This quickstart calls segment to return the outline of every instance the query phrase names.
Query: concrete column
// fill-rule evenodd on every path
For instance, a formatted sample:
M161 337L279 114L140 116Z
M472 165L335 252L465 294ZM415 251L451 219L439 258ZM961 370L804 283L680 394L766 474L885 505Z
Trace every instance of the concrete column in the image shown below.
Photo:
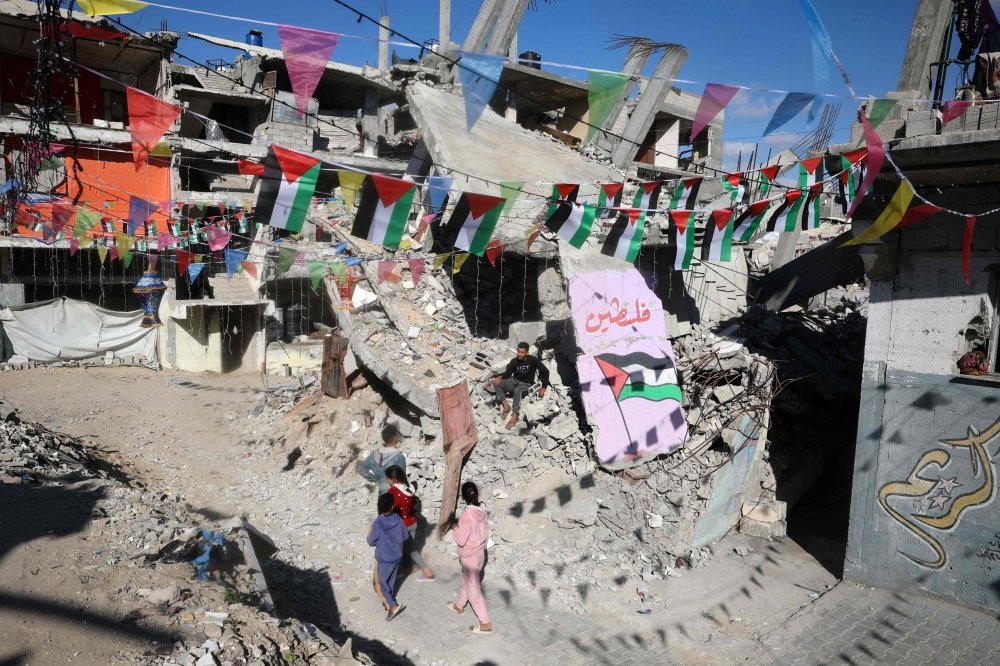
M484 50L488 40L499 18L504 0L484 0L477 16L462 46L462 50L473 52L479 52Z
M635 108L622 134L622 138L618 140L612 151L612 162L618 168L624 169L633 161L639 146L645 138L663 102L665 96L687 58L687 49L679 45L672 45L664 49L662 57L653 74L639 98Z
M370 87L365 89L365 99L364 114L362 120L363 150L363 155L373 157L377 155L377 140L379 132L378 118L379 112L379 107L378 92L376 88Z
M492 35L489 40L486 52L493 55L506 55L515 39L521 21L528 6L530 0L507 0L504 4Z
M623 67L621 73L630 77L639 77L647 62L650 54L649 47L649 40L636 41L630 48ZM629 84L623 91L621 96L606 120L601 129L606 130L612 130L632 91L634 84ZM615 141L612 137L608 137L602 132L596 132L593 138L590 142L609 153L613 150Z
M390 19L388 15L383 15L380 19L378 57L378 69L382 72L388 72L389 68L389 51L388 47Z
M450 49L450 30L451 8L451 0L439 0L439 47L442 51Z
M924 94L930 91L933 81L931 77L930 63L938 60L947 33L951 28L951 19L954 6L952 2L943 2L939 0L920 0L911 29L911 33L904 56L897 91L914 90Z

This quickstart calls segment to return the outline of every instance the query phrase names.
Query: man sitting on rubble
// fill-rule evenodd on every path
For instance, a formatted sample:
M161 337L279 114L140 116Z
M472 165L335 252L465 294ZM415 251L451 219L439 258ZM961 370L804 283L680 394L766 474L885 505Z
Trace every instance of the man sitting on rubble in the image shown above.
M528 355L529 347L528 342L520 342L517 347L516 357L509 362L504 372L492 379L493 389L496 394L501 406L501 417L505 418L512 410L512 416L505 426L509 429L513 428L518 422L519 418L521 397L524 392L530 389L535 380L535 373L538 372L542 385L538 392L538 397L543 397L549 384L549 371L541 361L536 357ZM509 393L513 398L513 411L506 399Z

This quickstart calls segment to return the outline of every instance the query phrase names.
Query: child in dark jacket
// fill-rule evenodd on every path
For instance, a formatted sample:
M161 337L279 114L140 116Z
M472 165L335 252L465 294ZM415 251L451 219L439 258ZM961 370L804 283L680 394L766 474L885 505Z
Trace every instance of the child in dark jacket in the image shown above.
M384 493L378 497L378 509L379 515L372 524L367 535L367 543L375 548L375 565L373 575L373 586L380 600L387 611L386 621L391 621L406 608L398 604L394 595L395 582L399 566L403 556L405 541L410 537L401 517L394 512L395 506L393 496L389 493Z

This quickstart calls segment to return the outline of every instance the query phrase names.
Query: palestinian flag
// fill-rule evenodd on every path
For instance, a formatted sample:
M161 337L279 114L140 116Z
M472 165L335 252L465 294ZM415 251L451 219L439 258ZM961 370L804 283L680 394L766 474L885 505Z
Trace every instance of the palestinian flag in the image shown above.
M637 209L626 208L621 210L608 235L601 249L601 253L633 264L638 256L643 238L645 219L645 214Z
M657 206L658 198L662 185L662 181L647 181L640 184L633 201L633 208L639 209L641 219L644 222L648 212L653 211Z
M744 203L747 197L748 192L747 181L742 172L726 174L722 182L723 189L730 193L732 204Z
M760 227L761 224L766 217L772 200L765 199L752 204L738 217L734 223L733 240L741 242L747 242L751 241Z
M255 213L258 222L298 234L302 229L319 175L321 162L313 157L271 144L265 161L263 177Z
M799 172L798 187L803 190L807 189L823 180L823 157L821 156L805 160L799 163Z
M820 182L810 187L805 206L806 211L802 221L803 225L803 229L817 229L821 223L821 205L824 183Z
M505 199L495 196L463 192L444 230L444 237L449 245L479 256L483 255L496 227Z
M618 403L630 398L640 398L656 402L667 400L682 401L682 395L673 361L668 357L655 357L643 352L635 352L623 355L607 353L596 355L595 360L606 379Z
M776 178L780 169L780 165L776 164L771 166L765 167L759 170L760 176L760 196L766 196L772 184Z
M673 232L675 253L673 265L674 270L689 270L694 255L695 241L694 211L686 210L670 211L670 226Z
M384 246L391 249L398 249L405 230L416 189L416 183L385 176L372 174L366 178L362 188L360 200L351 231L352 235Z
M550 202L546 216L546 218L551 217L559 203L563 201L575 202L579 192L579 184L574 184L558 183L553 186L553 191L550 197Z
M702 244L701 258L706 261L721 262L731 262L731 247L734 229L733 222L733 209L720 209L712 211L707 224Z
M801 227L803 214L806 210L804 192L800 190L789 190L784 197L784 202L777 208L767 224L767 231L777 231L782 233L791 232Z
M620 207L622 198L624 183L608 183L600 185L599 198L596 206L597 212L597 216L602 219L606 219L612 217L614 213L612 209Z
M843 212L845 216L857 195L865 175L865 167L867 160L867 148L846 153L840 156L840 171L838 179L839 192L843 203Z
M545 221L545 226L571 245L576 248L581 248L590 234L597 209L589 204L582 204L566 202L561 202L553 214Z
M668 207L672 210L687 210L693 208L696 202L698 191L703 178L692 178L682 180L677 184Z

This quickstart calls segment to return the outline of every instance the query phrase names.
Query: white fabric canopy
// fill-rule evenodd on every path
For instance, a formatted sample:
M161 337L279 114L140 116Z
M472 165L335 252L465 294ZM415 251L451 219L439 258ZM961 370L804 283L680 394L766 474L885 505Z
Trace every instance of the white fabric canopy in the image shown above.
M87 302L64 298L0 309L0 324L9 338L15 354L40 362L83 359L102 356L110 350L117 356L133 355L145 358L147 363L157 364L157 328L140 328L142 311L121 312L104 309Z

